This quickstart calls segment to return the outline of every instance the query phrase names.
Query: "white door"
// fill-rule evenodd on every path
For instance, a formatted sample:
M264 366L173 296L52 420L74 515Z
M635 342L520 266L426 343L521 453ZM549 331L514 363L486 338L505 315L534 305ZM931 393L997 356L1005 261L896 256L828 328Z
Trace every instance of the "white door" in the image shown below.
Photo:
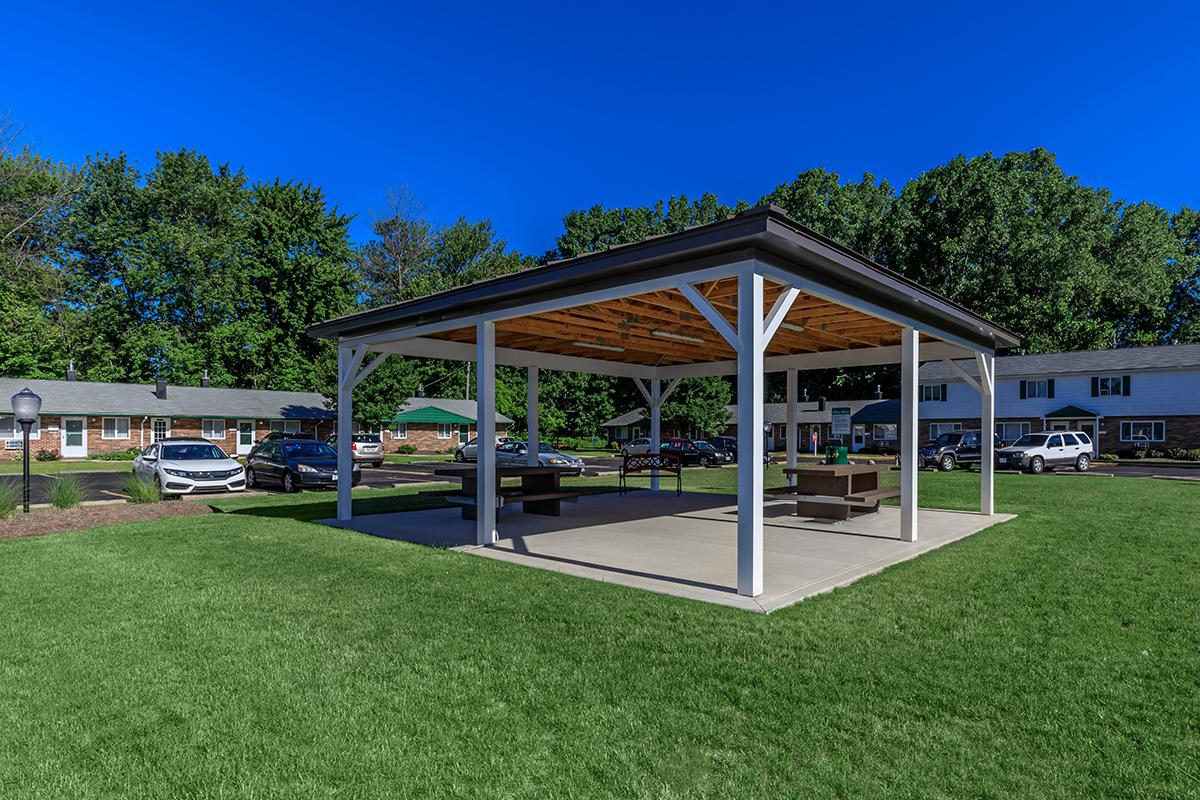
M236 454L241 455L248 454L253 447L255 442L255 422L252 420L238 420L237 426L237 435Z
M852 431L852 452L859 452L865 445L865 425L854 425Z
M170 420L167 418L153 418L151 423L152 443L159 441L170 436Z
M62 421L61 436L61 454L63 458L87 458L87 441L86 418L82 417L64 417Z

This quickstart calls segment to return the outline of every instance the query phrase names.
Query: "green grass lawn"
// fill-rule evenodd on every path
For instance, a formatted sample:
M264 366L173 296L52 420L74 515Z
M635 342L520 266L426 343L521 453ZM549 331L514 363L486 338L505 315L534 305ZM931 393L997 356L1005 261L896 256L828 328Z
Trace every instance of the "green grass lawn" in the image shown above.
M131 468L132 461L101 461L97 460L67 461L62 460L50 461L38 461L34 460L30 462L30 474L54 474L62 472L87 472L110 471L128 472ZM13 474L19 475L23 472L21 462L0 461L0 475Z
M407 464L427 462L432 462L453 461L453 456L449 454L387 454L385 457L385 463L392 464Z
M766 616L340 531L302 521L330 513L331 493L215 502L225 513L0 543L0 797L115 797L739 797L1186 797L1200 788L1200 524L1200 486L1144 479L1002 475L997 478L999 507L1019 518L842 589ZM977 475L922 473L922 503L968 509L977 503ZM356 493L358 512L418 503L410 491ZM692 470L689 486L726 489L734 470Z

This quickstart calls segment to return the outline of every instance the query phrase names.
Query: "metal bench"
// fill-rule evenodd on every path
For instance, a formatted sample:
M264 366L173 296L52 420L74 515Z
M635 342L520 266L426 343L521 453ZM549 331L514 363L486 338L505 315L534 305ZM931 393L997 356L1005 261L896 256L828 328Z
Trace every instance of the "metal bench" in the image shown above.
M672 454L652 454L625 455L623 458L619 473L619 494L623 495L628 491L627 478L644 476L650 478L665 475L673 475L676 480L676 492L677 496L682 494L682 465L680 459Z

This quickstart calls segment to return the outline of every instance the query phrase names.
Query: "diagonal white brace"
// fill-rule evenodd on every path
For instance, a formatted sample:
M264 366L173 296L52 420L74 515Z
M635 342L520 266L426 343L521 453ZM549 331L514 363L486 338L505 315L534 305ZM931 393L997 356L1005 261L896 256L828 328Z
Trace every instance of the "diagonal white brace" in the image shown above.
M378 353L365 367L361 369L353 379L352 384L356 386L376 369L382 363L387 359L389 353Z
M738 334L730 324L694 286L686 281L682 281L676 287L726 341L736 351L739 345Z
M634 382L637 387L645 399L648 405L652 406L653 402L650 390L647 388L642 379L638 378L633 378Z
M942 361L965 382L980 394L984 393L983 389L980 383L953 360L945 357ZM987 378L981 368L981 379L984 380L986 386Z
M772 338L785 319L793 304L800 293L799 289L788 287L779 295L769 311L764 321L763 342L764 349L769 345Z
M663 390L659 399L659 404L665 403L670 395L677 386L681 380L681 378L675 378L670 380L665 390Z

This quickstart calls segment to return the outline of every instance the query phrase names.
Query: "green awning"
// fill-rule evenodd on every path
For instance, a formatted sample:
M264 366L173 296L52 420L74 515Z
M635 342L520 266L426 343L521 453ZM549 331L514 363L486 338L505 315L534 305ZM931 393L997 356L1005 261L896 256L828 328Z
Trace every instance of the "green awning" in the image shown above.
M426 406L397 413L394 417L384 422L447 424L474 424L475 420L463 416L434 406Z
M1052 412L1044 415L1046 419L1052 419L1056 418L1063 419L1094 418L1101 416L1100 414L1074 405L1069 405Z

